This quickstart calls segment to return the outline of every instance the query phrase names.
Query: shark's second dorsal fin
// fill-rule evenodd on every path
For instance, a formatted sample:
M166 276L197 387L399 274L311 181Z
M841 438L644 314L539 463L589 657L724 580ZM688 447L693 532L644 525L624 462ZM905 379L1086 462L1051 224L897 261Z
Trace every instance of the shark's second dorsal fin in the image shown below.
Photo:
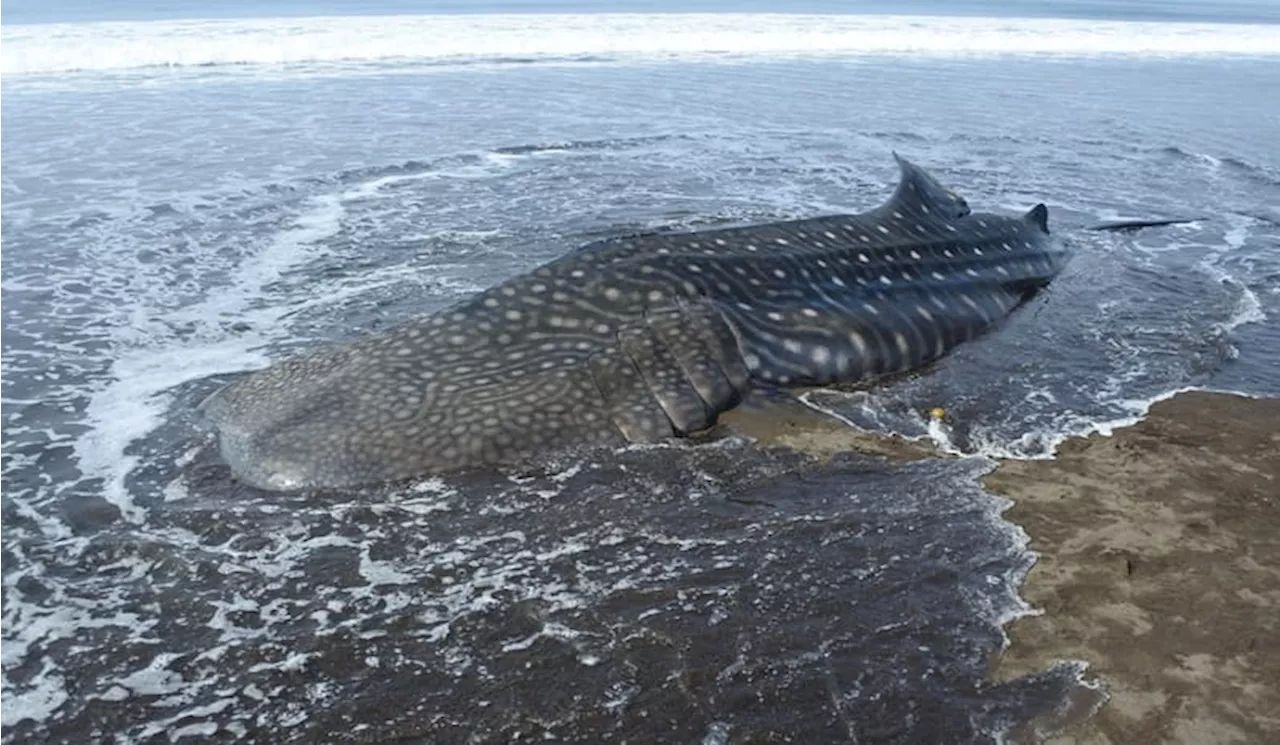
M911 214L923 214L949 219L954 219L967 216L971 211L967 203L963 198L944 186L927 171L893 152L894 157L900 168L901 174L899 183L887 206L891 208Z
M1048 211L1046 206L1042 202L1031 208L1022 218L1036 226L1045 233L1049 233L1048 224Z

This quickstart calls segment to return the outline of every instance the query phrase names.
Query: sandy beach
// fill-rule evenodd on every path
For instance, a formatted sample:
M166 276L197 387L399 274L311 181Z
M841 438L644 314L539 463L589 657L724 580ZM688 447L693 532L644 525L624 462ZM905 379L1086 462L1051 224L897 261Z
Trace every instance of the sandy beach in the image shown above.
M1053 742L1103 744L1179 743L1196 744L1280 742L1280 648L1277 644L1280 606L1280 401L1189 391L1154 405L1145 421L1107 436L1096 435L1064 443L1054 461L1004 461L983 480L987 489L1014 501L1004 517L1025 529L1038 559L1020 593L1040 614L1019 619L1007 627L1010 643L994 674L1000 680L1040 669L1060 660L1082 660L1110 697L1094 717ZM782 416L757 417L748 411L725 418L729 428L765 441L824 456L850 447L896 459L930 455L923 445L860 433L796 407Z

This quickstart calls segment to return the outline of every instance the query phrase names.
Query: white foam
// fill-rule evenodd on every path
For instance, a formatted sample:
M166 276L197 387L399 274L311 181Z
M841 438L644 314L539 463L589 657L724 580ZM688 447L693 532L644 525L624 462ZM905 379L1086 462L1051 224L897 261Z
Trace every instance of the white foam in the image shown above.
M120 509L123 518L136 523L142 522L145 516L134 503L124 480L137 464L139 458L125 454L128 446L148 433L160 422L170 403L162 393L189 380L261 365L266 360L259 354L247 351L242 341L230 340L224 342L180 349L139 349L125 355L115 361L111 369L112 378L100 386L90 399L84 413L90 429L73 444L79 470L87 477L104 478L103 497Z
M707 725L707 729L701 741L702 745L727 745L732 728L732 724L722 721L713 721Z
M10 679L10 671L30 659L33 647L39 649L62 639L70 638L78 631L100 628L123 627L132 629L139 634L146 634L157 622L126 611L117 610L113 613L102 613L102 607L120 608L116 598L95 597L88 599L66 596L55 586L56 599L50 605L42 607L25 601L18 590L13 586L5 588L5 639L0 657L3 661L3 695L0 699L0 719L6 727L27 719L45 723L70 697L60 670L45 656L40 670L29 685L19 690ZM37 565L28 565L30 572L38 576L41 570Z
M258 312L259 319L248 318L246 314L261 295L263 288L279 279L289 270L304 263L314 257L317 243L337 233L345 214L344 195L328 194L313 198L307 210L296 218L293 227L278 234L266 248L240 265L226 286L208 296L204 302L186 308L174 315L181 318L199 322L218 315L240 321L244 320L275 321L284 312L278 308L268 308Z
M352 201L383 196L380 192L386 187L397 184L428 179L439 178L443 175L442 171L424 171L419 173L391 175L370 180L344 192L341 197L341 201Z
M416 576L398 571L390 562L374 560L370 556L370 547L366 545L361 550L359 569L360 576L371 585L413 585L417 580Z
M675 13L671 14L580 14L327 17L19 25L6 24L0 31L3 75L16 75L194 66L567 60L572 59L619 60L794 55L1019 55L1085 57L1122 55L1171 57L1280 55L1280 26L1261 25L915 16Z
M1218 326L1227 333L1247 323L1259 323L1266 320L1267 316L1256 293L1243 282L1219 266L1212 260L1207 260L1200 265L1204 270L1218 280L1239 290L1240 294L1232 316ZM1227 252L1243 249L1250 235L1247 222L1237 218L1234 224L1223 234L1223 241Z
M180 693L188 685L182 676L168 667L179 655L172 653L162 653L153 658L147 666L115 680L116 684L128 690L133 696L159 696Z
M48 721L50 716L69 699L62 676L56 673L53 663L46 658L40 672L32 678L33 682L30 688L20 693L7 689L0 701L0 717L6 726L13 726L20 722L28 719L38 722Z
M837 420L854 429L875 434L890 434L911 441L929 443L940 452L957 457L998 460L1050 460L1055 458L1061 445L1069 439L1099 435L1110 438L1118 430L1133 426L1145 419L1152 405L1190 391L1202 391L1238 395L1247 395L1234 391L1214 389L1201 386L1184 386L1143 398L1108 399L1107 404L1122 412L1110 418L1097 418L1067 411L1052 423L1028 432L1012 440L977 426L968 433L969 447L958 446L952 435L952 428L939 419L917 417L922 434L903 433L888 425L881 427L872 401L862 401L860 405L864 413L868 414L876 429L870 430L831 408L815 402L805 394L799 399L810 407Z
M1267 316L1258 297L1254 291L1229 275L1223 274L1222 280L1237 287L1241 293L1231 317L1220 325L1223 330L1229 332L1245 324L1262 322L1266 320Z
M984 438L980 432L970 433L971 449L963 452L948 441L938 443L940 449L953 455L985 457L1000 460L1047 460L1055 458L1060 447L1068 439L1088 437L1094 435L1111 437L1119 430L1134 426L1146 418L1152 406L1181 394L1195 391L1233 395L1250 395L1241 392L1202 386L1183 386L1147 397L1129 398L1108 402L1125 413L1106 419L1099 419L1070 413L1050 428L1027 433L1013 442L999 442L994 438Z

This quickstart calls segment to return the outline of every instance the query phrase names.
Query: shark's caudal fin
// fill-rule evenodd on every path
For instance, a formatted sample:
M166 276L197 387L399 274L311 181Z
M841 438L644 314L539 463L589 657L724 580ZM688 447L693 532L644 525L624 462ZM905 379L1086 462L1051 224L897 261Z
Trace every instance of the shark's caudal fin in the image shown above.
M968 215L971 211L966 201L956 193L944 186L925 170L894 152L894 157L898 164L901 172L899 184L884 209L898 211L907 214L929 216L946 219L960 218Z
M1108 231L1123 232L1136 230L1149 227L1159 227L1197 222L1197 218L1177 218L1173 219L1127 220L1112 221L1087 228L1092 231Z

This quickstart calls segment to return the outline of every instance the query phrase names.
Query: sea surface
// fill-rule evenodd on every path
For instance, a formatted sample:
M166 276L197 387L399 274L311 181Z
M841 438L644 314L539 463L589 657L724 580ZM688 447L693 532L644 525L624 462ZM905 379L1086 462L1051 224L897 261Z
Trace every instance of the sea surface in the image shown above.
M16 742L689 742L1027 742L1090 715L1106 686L1073 660L999 684L989 677L1010 619L1031 612L1017 593L1035 554L978 480L1000 457L1049 458L1063 439L1139 420L1152 401L1194 386L1280 396L1280 12L1274 2L808 3L780 15L767 3L631 3L608 15L587 3L276 3L5 3L3 11L3 742ZM1024 210L1042 200L1076 254L1059 280L1000 329L919 374L858 391L809 393L807 402L864 429L926 440L951 456L897 464L850 452L823 464L731 437L562 458L537 469L466 474L349 494L279 496L239 487L219 462L194 405L233 376L319 344L376 331L434 311L596 238L626 233L769 221L867 209L886 198L896 180L893 150L931 169L979 210ZM1127 233L1086 231L1100 221L1184 217L1191 223Z

